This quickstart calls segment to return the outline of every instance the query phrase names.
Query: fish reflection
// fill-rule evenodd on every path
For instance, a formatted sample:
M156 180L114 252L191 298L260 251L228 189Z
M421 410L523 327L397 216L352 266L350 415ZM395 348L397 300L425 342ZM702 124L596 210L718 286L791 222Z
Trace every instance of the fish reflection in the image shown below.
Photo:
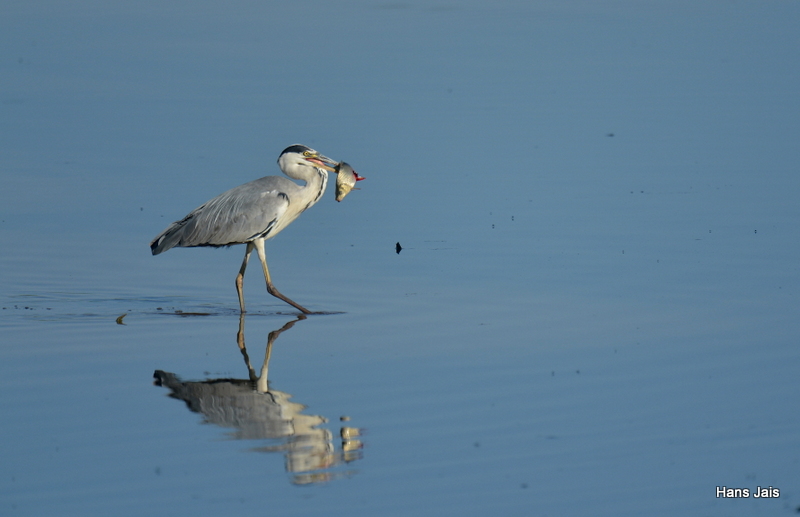
M360 429L343 425L340 429L341 449L336 449L332 432L320 426L328 421L324 416L303 414L304 405L290 401L291 394L270 388L268 381L268 367L273 343L281 333L291 328L299 321L305 319L304 314L269 334L264 361L258 376L251 364L244 341L244 315L240 315L237 342L248 369L249 379L211 379L203 381L183 381L177 375L159 370L154 372L155 384L172 390L169 396L184 401L190 410L202 414L205 422L232 429L231 438L242 440L268 440L274 443L251 449L257 452L283 452L285 456L285 468L291 475L292 483L300 485L324 482L341 477L352 476L356 471L335 472L328 470L338 465L361 459ZM349 421L349 417L341 417L342 423Z

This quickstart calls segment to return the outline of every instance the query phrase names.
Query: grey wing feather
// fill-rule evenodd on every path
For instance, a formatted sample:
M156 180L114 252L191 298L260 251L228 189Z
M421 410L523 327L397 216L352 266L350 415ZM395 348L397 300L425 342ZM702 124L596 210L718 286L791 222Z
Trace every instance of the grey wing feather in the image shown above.
M293 182L280 177L270 176L234 188L210 200L194 210L181 220L173 223L151 242L150 246L153 256L174 247L223 246L247 242L261 236L266 238L273 231L290 204L290 198L286 191L298 188Z

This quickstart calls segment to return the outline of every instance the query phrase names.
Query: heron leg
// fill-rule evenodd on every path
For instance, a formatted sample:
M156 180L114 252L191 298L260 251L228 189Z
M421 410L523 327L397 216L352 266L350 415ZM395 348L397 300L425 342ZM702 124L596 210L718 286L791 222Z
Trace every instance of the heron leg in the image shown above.
M281 333L293 327L296 322L307 319L306 318L305 314L301 314L294 320L287 322L282 328L269 332L264 362L259 376L256 383L257 388L260 393L266 393L269 391L268 384L268 370L272 346L275 341Z
M239 272L236 278L236 284L237 292L239 300L240 308L241 313L246 313L245 308L243 292L243 279L250 255L255 246L254 246L252 242L248 242L244 258Z
M312 314L312 312L280 293L272 283L267 264L264 246L264 239L259 238L254 240L252 243L255 247L262 265L265 277L267 289L268 293L280 299L296 308L305 314ZM248 246L252 245L249 242Z

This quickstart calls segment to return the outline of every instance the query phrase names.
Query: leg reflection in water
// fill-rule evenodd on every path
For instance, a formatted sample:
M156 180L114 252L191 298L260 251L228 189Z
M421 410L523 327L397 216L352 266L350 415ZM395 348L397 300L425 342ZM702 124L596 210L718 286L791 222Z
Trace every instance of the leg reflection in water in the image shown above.
M183 381L177 375L159 370L154 373L155 385L171 389L170 397L185 401L190 410L202 414L205 422L232 429L229 434L233 439L248 440L267 440L268 444L250 449L257 452L284 452L286 469L291 474L293 484L316 483L353 475L354 470L338 471L330 470L339 465L361 459L361 443L358 439L360 429L342 426L340 430L341 450L335 447L332 433L321 425L328 421L323 416L303 414L304 405L290 401L291 394L270 388L268 380L268 368L273 343L282 333L290 329L299 321L306 319L304 315L288 322L282 327L269 333L264 361L259 374L253 368L245 345L244 328L244 313L240 316L237 342L248 370L249 379L211 379L203 381ZM345 422L349 417L341 417Z

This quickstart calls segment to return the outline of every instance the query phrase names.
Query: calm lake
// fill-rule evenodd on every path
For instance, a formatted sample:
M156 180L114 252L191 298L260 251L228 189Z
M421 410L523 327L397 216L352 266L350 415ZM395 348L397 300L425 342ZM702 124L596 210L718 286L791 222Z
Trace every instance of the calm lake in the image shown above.
M800 2L516 2L137 2L5 1L0 16L0 514L18 516L196 515L561 516L711 516L796 515L800 508L800 233ZM272 279L283 293L319 314L305 316L268 294L255 256L243 283L249 312L240 317L234 281L245 247L174 249L153 258L147 243L168 225L215 195L262 176L279 174L277 155L295 142L352 165L366 180L339 204L330 185L322 200L266 245Z

